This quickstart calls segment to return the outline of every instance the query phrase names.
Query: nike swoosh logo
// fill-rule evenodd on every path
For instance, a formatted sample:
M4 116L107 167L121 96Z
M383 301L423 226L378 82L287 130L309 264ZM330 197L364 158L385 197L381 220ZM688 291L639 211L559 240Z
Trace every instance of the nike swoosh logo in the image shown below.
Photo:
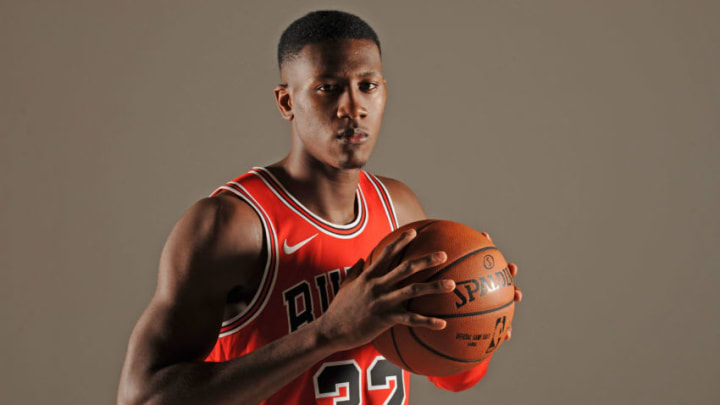
M294 245L290 246L287 243L287 239L284 240L282 248L283 248L283 254L288 255L292 254L309 242L318 235L316 232L316 234Z

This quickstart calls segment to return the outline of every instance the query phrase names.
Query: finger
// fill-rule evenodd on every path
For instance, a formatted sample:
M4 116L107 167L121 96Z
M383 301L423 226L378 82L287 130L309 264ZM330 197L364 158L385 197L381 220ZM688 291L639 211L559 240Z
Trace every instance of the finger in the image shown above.
M485 237L491 242L492 242L492 238L490 236L487 232L482 232L481 234Z
M418 272L443 263L447 260L447 254L443 250L425 255L419 258L405 261L379 279L378 282L390 288L398 282Z
M385 304L390 306L395 305L407 300L425 295L436 294L442 294L452 292L456 285L454 281L450 279L441 280L425 283L414 283L393 291L389 293L380 300Z
M429 317L414 313L404 312L394 316L392 320L396 323L411 327L422 327L436 330L440 330L445 328L448 323L444 320L439 318Z
M347 271L345 279L341 285L347 282L354 280L358 275L362 273L364 266L364 259L361 258Z
M523 297L523 294L521 290L516 286L515 285L514 297L514 301L519 302L521 302Z
M377 261L370 266L368 270L368 276L375 276L378 271L386 271L388 266L392 263L393 258L407 246L418 233L413 229L409 229L401 234L398 238L394 240L384 247L379 256Z
M514 263L509 263L508 266L508 268L513 278L516 277L518 270L518 266Z

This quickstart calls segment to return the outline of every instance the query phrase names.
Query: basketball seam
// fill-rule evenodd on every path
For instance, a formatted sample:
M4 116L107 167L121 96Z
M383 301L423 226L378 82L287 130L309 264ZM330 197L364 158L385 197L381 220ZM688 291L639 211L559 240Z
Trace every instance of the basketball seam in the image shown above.
M416 236L425 228L433 224L439 222L436 220L428 223L416 229ZM404 257L407 249L410 245L409 244L403 248L399 254L401 260L401 262ZM368 265L372 264L373 258L374 253L375 249L373 249L370 254L370 255L368 259Z
M403 248L399 254L399 258L398 263L402 263L402 262L405 258L406 253L412 242L412 240L410 243ZM439 222L437 221L432 221L416 229L416 238L420 233L420 232L426 228L434 223ZM409 300L406 305L406 308L408 304L409 306Z
M402 363L406 366L407 370L414 373L415 371L409 366L400 352L399 348L397 344L394 332L394 328L391 328L390 333L391 331L391 336L394 348L400 359Z
M421 345L430 352L446 359L458 362L467 363L471 363L480 362L484 360L490 356L486 356L480 359L474 360L468 360L455 358L440 352L435 349L431 347L421 340L419 338L415 333L412 328L409 328L410 333L413 338Z
M433 224L439 222L436 220L430 220L432 221L416 229L416 233L418 234L424 229Z
M475 312L471 313L455 314L430 314L424 315L430 317L436 317L445 319L450 318L457 318L481 315L494 312L505 308L509 306L514 303L514 299L509 302L498 307L490 309Z
M427 282L435 279L441 274L463 261L476 254L484 251L493 249L497 250L497 247L493 246L489 246L487 247L481 248L474 251L468 253L457 259L453 262L441 269L428 279Z
M429 282L436 279L441 273L445 272L454 266L474 255L483 251L493 249L498 249L494 246L485 247L468 253L449 264L445 267L439 270L433 275L424 282ZM408 307L413 303L414 298L410 298L406 303L406 307Z

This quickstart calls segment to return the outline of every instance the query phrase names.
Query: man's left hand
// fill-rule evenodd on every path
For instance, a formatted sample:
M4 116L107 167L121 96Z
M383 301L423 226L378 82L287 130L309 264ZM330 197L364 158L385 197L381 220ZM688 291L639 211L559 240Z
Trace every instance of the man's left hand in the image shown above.
M518 303L522 301L523 295L521 290L517 286L514 282L516 276L518 271L518 266L514 263L509 263L508 268L513 279L514 289L515 289L514 294L514 300ZM504 340L510 340L512 336L512 322L508 328L507 327L507 332ZM492 242L492 240L488 233L482 231L482 234Z

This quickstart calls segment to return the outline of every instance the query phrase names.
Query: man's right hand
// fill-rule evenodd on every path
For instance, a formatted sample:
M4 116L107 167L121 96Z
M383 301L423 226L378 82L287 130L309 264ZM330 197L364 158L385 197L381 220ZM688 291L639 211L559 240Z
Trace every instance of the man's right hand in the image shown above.
M262 224L253 209L235 197L218 195L195 204L175 226L163 251L156 293L132 333L118 391L118 403L259 403L317 362L336 352L365 344L395 323L441 329L445 326L445 321L407 312L403 306L405 300L427 294L451 292L455 284L444 286L439 282L402 285L407 277L426 268L443 263L447 259L443 251L391 267L404 247L415 237L415 231L409 231L382 251L377 261L363 270L363 260L356 264L325 314L305 327L270 343L246 355L221 363L207 363L203 361L216 342L229 286L254 286L262 261Z
M455 287L454 280L446 279L425 283L402 284L403 280L420 271L444 263L447 259L446 253L441 251L431 253L416 259L404 261L393 268L390 268L397 257L416 235L416 231L411 229L405 232L385 247L376 261L363 270L365 264L361 258L350 270L347 278L326 312L317 321L316 327L321 339L336 351L345 350L371 342L374 338L395 324L401 324L413 327L423 327L440 330L447 326L443 319L428 317L407 311L404 305L407 300L424 295L433 294L450 293Z

